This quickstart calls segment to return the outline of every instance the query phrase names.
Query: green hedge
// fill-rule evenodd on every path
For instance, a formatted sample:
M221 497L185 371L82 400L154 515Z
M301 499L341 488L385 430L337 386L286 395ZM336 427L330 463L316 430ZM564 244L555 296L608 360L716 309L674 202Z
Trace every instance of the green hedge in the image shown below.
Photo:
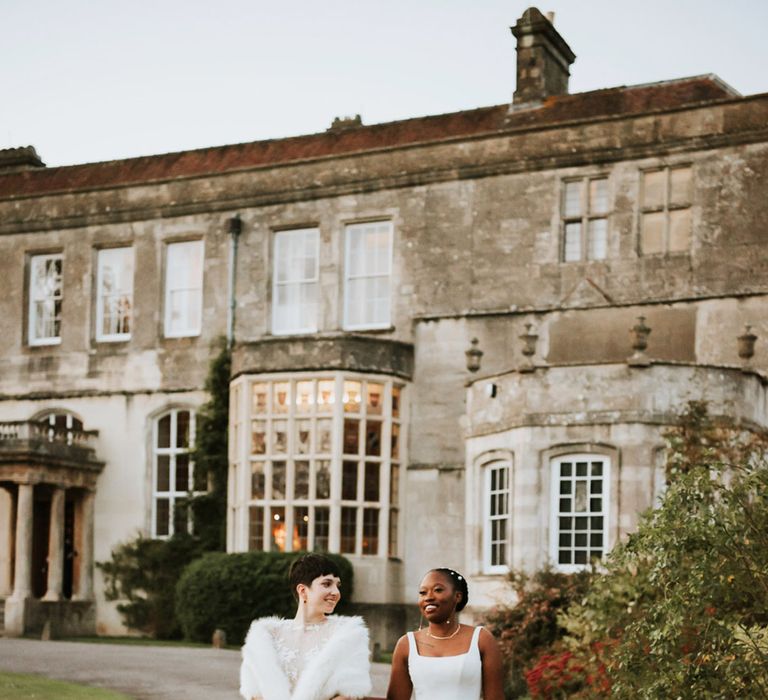
M176 587L176 615L186 639L208 643L215 629L224 629L229 644L241 644L253 619L270 615L294 617L296 609L296 603L290 590L287 577L290 564L300 553L249 552L232 554L209 553L187 566ZM326 555L336 562L342 574L342 598L335 612L343 614L351 598L353 585L353 571L350 562L341 555Z

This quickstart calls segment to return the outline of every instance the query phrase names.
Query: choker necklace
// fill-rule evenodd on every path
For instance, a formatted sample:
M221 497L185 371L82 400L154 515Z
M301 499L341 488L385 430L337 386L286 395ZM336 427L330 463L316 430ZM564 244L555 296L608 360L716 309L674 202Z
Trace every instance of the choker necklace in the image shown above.
M433 634L427 629L427 635L434 639L443 640L451 639L457 635L460 629L461 625L460 623L454 632L447 636L438 636Z

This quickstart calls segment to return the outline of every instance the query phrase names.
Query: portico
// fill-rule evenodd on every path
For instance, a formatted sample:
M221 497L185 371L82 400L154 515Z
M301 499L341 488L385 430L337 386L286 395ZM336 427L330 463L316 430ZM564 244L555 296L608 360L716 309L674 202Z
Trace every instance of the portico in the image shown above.
M93 590L93 570L94 500L97 478L104 465L96 459L93 443L97 433L78 429L53 429L40 421L0 422L0 486L5 492L2 501L5 505L0 512L0 537L7 546L7 554L0 559L0 597L5 598L5 632L9 637L41 632L48 622L51 635L94 632Z

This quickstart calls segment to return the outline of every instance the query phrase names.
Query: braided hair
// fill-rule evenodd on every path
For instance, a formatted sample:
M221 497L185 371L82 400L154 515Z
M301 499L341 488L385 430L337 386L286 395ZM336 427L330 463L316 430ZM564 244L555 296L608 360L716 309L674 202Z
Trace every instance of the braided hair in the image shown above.
M451 581L455 590L459 591L461 594L461 599L456 606L456 612L459 612L464 609L468 602L468 586L465 577L456 571L449 568L441 567L430 570L432 571L441 573L448 577Z

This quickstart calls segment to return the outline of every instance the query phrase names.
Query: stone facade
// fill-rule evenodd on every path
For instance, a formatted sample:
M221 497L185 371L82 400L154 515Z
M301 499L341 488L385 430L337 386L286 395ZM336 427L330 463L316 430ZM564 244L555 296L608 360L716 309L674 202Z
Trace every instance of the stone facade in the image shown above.
M104 466L93 486L61 482L50 456L34 461L48 437L23 451L0 482L0 593L26 604L39 598L19 581L23 562L21 490L35 489L37 548L57 540L53 491L63 488L69 503L93 493L93 559L105 560L114 545L139 533L163 536L171 529L169 471L185 479L189 417L204 400L203 383L216 338L229 333L233 345L229 549L328 547L349 554L356 568L356 601L374 623L374 641L386 649L402 625L424 569L445 564L468 574L474 612L501 596L507 566L533 569L550 560L568 570L605 551L632 527L662 489L663 432L690 399L707 399L714 414L739 420L746 428L767 426L768 255L765 222L768 218L768 95L741 97L713 75L568 95L566 44L545 17L528 11L514 29L519 45L518 85L530 78L530 47L559 82L525 82L525 95L512 104L369 127L356 123L323 134L83 166L44 168L29 157L0 159L0 318L0 423L48 420L58 440L77 423L90 436L91 460ZM130 249L130 327L118 320L105 341L101 250ZM60 276L57 334L37 343L36 282L42 266ZM104 634L122 630L96 571L89 624ZM483 353L478 372L468 372L466 352L474 338ZM747 323L758 338L751 356L738 351ZM0 464L10 463L11 444L0 434ZM173 293L178 293L185 325L175 326ZM36 553L29 561L55 570L54 558ZM650 328L645 350L631 328ZM75 530L86 522L73 504Z

